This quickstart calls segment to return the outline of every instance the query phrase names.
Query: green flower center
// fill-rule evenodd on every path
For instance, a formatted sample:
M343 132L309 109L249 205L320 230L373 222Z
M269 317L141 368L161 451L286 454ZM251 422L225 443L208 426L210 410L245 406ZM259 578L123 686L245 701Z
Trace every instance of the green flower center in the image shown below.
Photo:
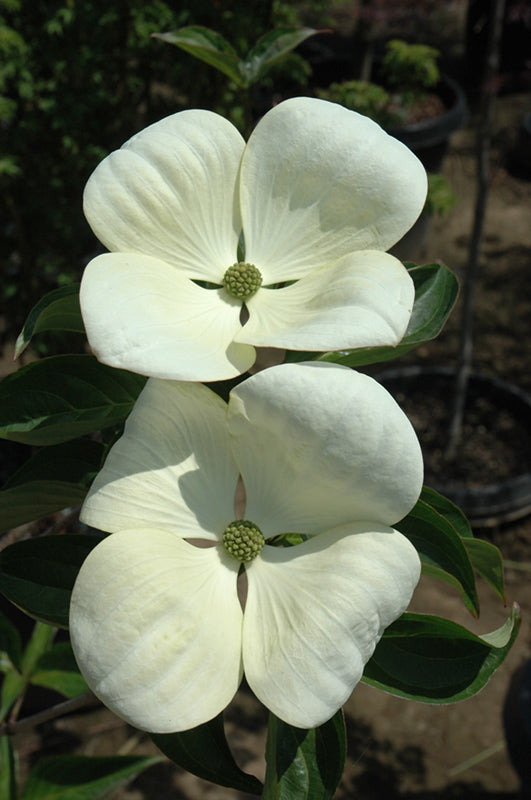
M226 527L222 539L223 544L228 553L239 561L243 563L249 562L258 556L264 545L265 541L262 533L258 527L252 522L245 520L235 520Z
M259 270L252 264L242 262L238 262L227 269L224 275L222 283L226 291L233 297L242 301L246 300L256 293L262 283L262 276Z

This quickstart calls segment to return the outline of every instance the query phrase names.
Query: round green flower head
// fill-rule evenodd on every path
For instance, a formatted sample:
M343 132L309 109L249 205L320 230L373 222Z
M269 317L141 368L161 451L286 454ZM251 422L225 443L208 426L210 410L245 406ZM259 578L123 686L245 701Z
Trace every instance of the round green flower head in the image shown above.
M222 539L223 544L228 553L238 560L243 563L249 562L259 555L264 545L265 541L262 533L258 527L252 522L245 520L235 520L226 527Z
M233 297L242 301L246 300L256 293L262 283L262 276L259 270L253 264L242 262L238 262L227 269L224 275L222 283L227 292Z

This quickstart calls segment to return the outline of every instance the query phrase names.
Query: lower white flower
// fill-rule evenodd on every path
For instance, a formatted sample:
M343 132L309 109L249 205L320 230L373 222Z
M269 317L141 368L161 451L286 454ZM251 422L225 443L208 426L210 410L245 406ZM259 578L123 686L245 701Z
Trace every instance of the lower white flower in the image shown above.
M127 422L123 437L114 445L83 506L82 520L114 534L96 546L83 564L72 594L70 627L74 651L83 675L96 695L119 716L141 729L162 733L188 729L214 718L232 699L244 674L257 697L284 722L307 729L327 721L350 695L385 628L408 607L421 567L416 549L391 526L408 513L418 498L422 483L422 457L411 424L385 389L366 376L332 364L279 365L254 376L233 389L228 405L203 385L149 380ZM307 540L293 547L273 547L272 538L287 531L306 534ZM245 521L235 519L234 501L240 475L246 490ZM244 609L239 601L237 581L243 571L248 584Z

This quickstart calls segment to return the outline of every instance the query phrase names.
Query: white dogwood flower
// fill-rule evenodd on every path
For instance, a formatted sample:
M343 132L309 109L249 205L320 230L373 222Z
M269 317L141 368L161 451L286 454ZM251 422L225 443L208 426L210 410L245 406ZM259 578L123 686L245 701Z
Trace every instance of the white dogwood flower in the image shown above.
M82 566L72 594L70 626L73 647L80 668L91 689L116 714L137 727L156 733L189 729L214 717L232 700L244 673L257 698L283 721L306 729L327 721L349 697L385 628L407 608L421 571L418 554L408 540L391 526L410 511L422 488L422 461L418 441L408 420L387 391L369 377L335 365L314 363L271 367L233 389L228 405L202 384L149 380L130 416L122 438L114 445L84 504L81 519L112 534L96 546ZM275 547L272 538L287 532L307 534L308 539L292 547ZM240 475L247 493L244 520L235 518L235 493ZM244 570L248 585L244 608L238 599L237 576Z
M247 371L255 360L255 346L311 351L398 344L407 327L414 298L414 286L403 264L385 252L402 237L420 214L426 196L426 174L421 164L410 151L371 120L336 104L312 98L293 98L277 105L260 120L246 145L236 128L223 117L205 110L185 110L151 125L101 162L87 183L84 199L85 214L95 234L110 252L94 258L84 272L80 295L83 318L92 349L101 362L154 377L185 380L214 380L230 378Z

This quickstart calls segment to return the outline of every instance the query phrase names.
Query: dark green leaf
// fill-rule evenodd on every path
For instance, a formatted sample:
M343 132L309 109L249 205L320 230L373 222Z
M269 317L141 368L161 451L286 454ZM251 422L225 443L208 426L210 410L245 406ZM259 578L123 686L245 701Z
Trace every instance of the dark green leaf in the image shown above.
M125 756L103 757L69 756L59 756L41 760L32 770L22 796L21 800L100 800L128 783L147 768L161 761L160 757Z
M505 591L503 561L501 554L497 547L487 542L474 538L470 525L462 511L449 500L431 489L424 487L421 494L421 499L439 513L450 523L462 539L472 566L500 598L505 602Z
M306 39L320 32L315 29L300 27L292 28L278 28L267 33L261 37L240 64L240 70L245 82L245 86L248 87L255 83L269 71L273 65L288 54Z
M515 605L508 620L502 627L490 634L477 636L454 622L429 615L405 614L386 630L364 672L363 682L395 695L427 703L438 704L454 702L469 698L483 688L504 660L516 637L520 622L519 608Z
M7 489L33 481L41 481L45 480L62 481L84 487L89 486L93 478L102 465L105 449L101 443L88 439L77 439L59 444L41 448L7 481L3 488Z
M88 686L79 671L69 642L55 643L51 649L40 657L36 665L35 670L31 677L31 683L56 691L69 699L88 691Z
M19 671L21 670L22 647L19 633L13 624L2 614L0 614L0 652L6 655L9 662ZM2 672L6 666L2 661L0 668Z
M458 535L452 525L436 510L423 500L422 495L416 505L406 517L394 526L409 539L418 551L423 565L423 572L453 585L461 592L467 609L476 617L479 612L479 607L474 574L464 542Z
M88 489L63 481L33 481L8 489L0 491L0 532L9 530L19 525L40 519L63 509L78 506L83 502Z
M34 445L51 445L73 439L122 422L128 415L146 381L145 377L100 364L94 357L85 355L70 356L56 356L34 362L3 379L0 385L0 437Z
M174 763L201 778L218 784L254 794L261 795L262 786L258 779L242 771L235 762L226 740L223 725L223 718L221 714L209 722L187 731L171 734L151 734L151 738L157 747Z
M222 72L234 81L238 86L244 86L243 78L240 69L240 59L231 45L219 33L202 26L188 26L175 31L160 34L156 33L151 36L174 45Z
M35 334L41 332L55 330L66 331L83 334L85 332L79 304L79 284L69 284L69 285L58 288L44 296L31 310L20 334L16 340L14 358L18 358L28 345Z
M59 627L68 627L68 621L70 597L73 586L81 565L91 550L101 541L100 537L93 535L61 535L21 541L7 547L0 554L0 582L2 593L12 602L32 617Z
M3 720L16 700L24 694L38 661L50 647L56 634L56 629L48 625L37 622L34 627L31 637L24 650L21 662L21 672L11 670L6 674L1 687L0 714L0 721Z
M332 800L343 773L346 751L346 738L343 714L340 709L333 718L316 729L306 730L295 728L271 715L269 724L266 751L267 770L263 798L267 800L292 800L296 798L303 800Z
M458 285L457 278L445 265L437 263L423 266L413 266L408 270L415 284L415 301L407 330L401 342L396 346L366 347L348 351L327 352L316 356L317 354L289 352L285 358L289 361L300 361L308 358L327 361L351 367L356 367L394 359L406 353L420 344L436 337L444 325L452 309L458 294Z
M17 800L16 763L11 737L4 736L0 738L0 797L3 800Z

